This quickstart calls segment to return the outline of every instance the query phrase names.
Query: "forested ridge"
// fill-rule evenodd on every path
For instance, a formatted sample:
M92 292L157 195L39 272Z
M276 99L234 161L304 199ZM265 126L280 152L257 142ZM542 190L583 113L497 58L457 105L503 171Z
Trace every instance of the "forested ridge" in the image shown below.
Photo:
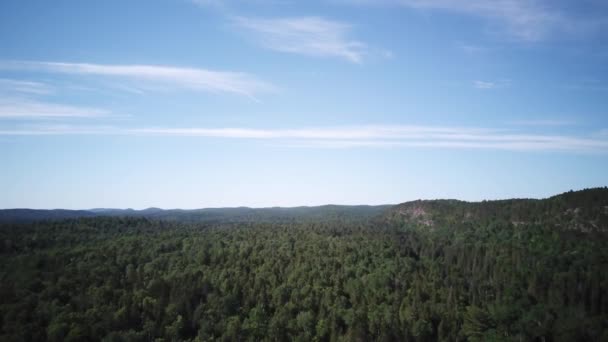
M215 219L211 221L181 220L162 220L146 217L91 217L0 225L0 341L260 341L608 341L608 188L599 188L567 193L543 200L514 200L471 203L452 200L411 202L384 209L382 215L355 214L291 216L278 220L273 216L250 216L247 220Z
M171 221L190 223L231 223L259 221L268 222L279 222L331 220L339 219L356 220L365 220L382 214L382 213L391 206L387 205L370 206L364 205L353 206L341 205L323 205L325 206L285 208L281 207L259 208L238 207L234 208L210 208L185 210L181 209L171 209L149 208L141 210L125 209L110 209L68 210L57 209L53 210L9 209L0 210L0 223L26 223L74 218L91 217L143 217L156 220Z

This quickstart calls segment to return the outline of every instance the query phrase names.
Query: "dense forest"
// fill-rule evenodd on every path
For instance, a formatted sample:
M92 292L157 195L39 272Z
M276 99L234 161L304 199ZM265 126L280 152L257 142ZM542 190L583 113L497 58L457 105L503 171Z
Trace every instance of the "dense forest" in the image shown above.
M141 210L125 209L112 209L66 210L61 209L51 210L17 209L10 209L0 210L0 223L28 223L43 220L52 220L89 217L143 217L154 220L173 221L192 223L210 223L263 222L290 222L295 221L304 222L333 219L363 220L380 215L391 206L386 205L372 206L361 205L357 206L337 205L324 205L326 206L284 208L280 207L262 208L250 208L246 207L230 208L212 208L185 210L181 209L171 209L149 208Z
M178 219L164 220L154 217L100 216L1 224L0 229L0 341L290 341L608 341L608 188L571 192L543 200L514 200L471 203L451 200L410 202L376 211L367 207L338 212L332 207L281 216L249 215L237 221L224 214L213 220Z

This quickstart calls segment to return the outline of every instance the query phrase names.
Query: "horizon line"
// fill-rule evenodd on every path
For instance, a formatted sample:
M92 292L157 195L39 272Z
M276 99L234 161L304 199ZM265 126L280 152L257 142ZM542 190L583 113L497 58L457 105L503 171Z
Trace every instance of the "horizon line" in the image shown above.
M250 209L254 210L275 209L315 208L328 206L349 207L358 207L365 206L370 207L395 206L407 203L423 201L458 201L468 203L478 203L517 200L534 200L541 201L572 192L578 192L603 189L608 191L608 185L591 187L574 190L572 189L543 197L520 197L498 198L475 200L466 200L455 198L420 198L396 203L372 204L342 204L330 203L314 205L276 206L216 206L189 208L163 208L155 206L150 206L140 209L136 209L131 207L123 208L97 207L85 209L51 208L18 207L8 208L0 208L0 211L15 210L28 210L51 211L57 210L76 211L82 211L95 212L95 210L103 210L108 211L112 210L133 211L143 211L152 209L156 209L164 211L192 211L203 210L226 209Z

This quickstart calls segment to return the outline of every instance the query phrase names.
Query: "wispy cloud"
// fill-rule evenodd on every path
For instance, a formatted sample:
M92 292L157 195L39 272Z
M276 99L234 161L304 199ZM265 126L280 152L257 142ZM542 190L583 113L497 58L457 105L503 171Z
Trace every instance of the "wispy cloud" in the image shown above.
M489 82L477 80L473 82L475 88L480 89L492 89L496 87L496 83L492 82Z
M200 6L210 6L212 7L223 6L225 2L225 0L189 0L193 3Z
M486 47L474 44L457 41L459 42L455 42L455 47L460 50L470 55L480 54L485 52L489 49Z
M78 126L66 124L47 124L45 125L23 125L19 128L0 128L0 136L56 136L79 135L122 135L121 130L115 127L109 126L88 126L78 125Z
M296 17L290 18L268 19L241 17L233 17L235 26L249 33L254 40L267 48L278 51L316 57L331 57L340 58L355 63L361 63L366 55L370 54L370 48L364 43L351 37L352 28L350 24L318 17Z
M528 120L518 120L509 122L509 124L521 126L545 126L543 127L552 126L569 126L577 124L575 120L562 119L532 119Z
M515 38L526 41L537 41L546 37L550 32L558 30L570 30L593 29L598 23L591 24L591 20L582 20L573 17L559 7L557 2L542 0L538 1L522 0L333 0L335 2L355 4L386 5L400 6L420 10L430 10L451 12L474 16L485 19L488 24L500 26Z
M321 148L377 148L381 147L412 148L465 149L481 149L523 151L602 152L608 152L608 139L601 135L560 135L534 134L518 131L468 127L409 126L395 125L321 127L288 129L265 129L234 127L228 128L130 128L59 126L38 126L22 129L0 130L0 135L71 135L75 134L92 135L170 136L272 141L279 141L282 146L295 146Z
M41 82L0 78L0 90L4 93L22 93L34 95L44 95L51 94L53 91L52 87L45 83Z
M494 81L488 81L477 80L473 81L473 86L478 89L484 90L488 90L506 87L510 85L510 81L506 80Z
M20 98L5 98L0 100L0 119L32 119L55 118L90 118L101 117L109 115L108 111L96 108L85 107L66 105Z
M426 126L373 125L372 125L370 126L349 126L321 128L316 127L291 129L261 129L239 128L152 128L134 129L130 132L158 135L173 135L251 139L302 139L343 140L354 139L358 140L371 139L395 139L431 137L438 137L466 132L471 134L486 131L482 129L470 128L461 128Z
M138 89L186 89L199 91L232 93L249 97L255 99L255 95L262 92L272 91L276 88L272 85L246 73L226 71L218 71L196 68L188 68L169 66L143 65L113 65L81 63L23 61L0 61L0 70L16 70L53 73L84 76L95 76L117 78L131 82L128 86Z
M290 4L294 1L291 0L189 0L193 3L202 7L217 7L221 8L225 7L229 5L236 4L263 5L267 5Z

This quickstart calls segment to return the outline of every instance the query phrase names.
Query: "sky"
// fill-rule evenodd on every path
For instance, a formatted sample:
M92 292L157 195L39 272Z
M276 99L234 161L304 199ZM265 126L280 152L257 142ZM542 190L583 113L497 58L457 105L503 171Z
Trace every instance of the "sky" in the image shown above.
M8 0L0 2L0 208L191 208L248 206L255 207L336 204L387 204L419 199L453 198L472 201L509 198L545 198L565 191L608 185L608 2L601 0L373 0L162 0L48 1Z

